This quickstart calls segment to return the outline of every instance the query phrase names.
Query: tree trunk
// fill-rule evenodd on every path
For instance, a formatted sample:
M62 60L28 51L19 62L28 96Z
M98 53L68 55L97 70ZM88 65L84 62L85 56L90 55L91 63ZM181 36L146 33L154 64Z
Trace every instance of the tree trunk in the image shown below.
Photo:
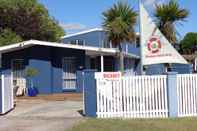
M124 71L124 56L121 44L119 44L119 49L120 51L119 56L120 62L119 60L120 70L123 75Z

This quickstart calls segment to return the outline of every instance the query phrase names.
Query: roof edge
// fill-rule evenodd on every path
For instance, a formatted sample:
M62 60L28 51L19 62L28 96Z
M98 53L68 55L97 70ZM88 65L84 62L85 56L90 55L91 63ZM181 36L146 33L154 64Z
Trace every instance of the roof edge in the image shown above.
M67 35L66 35L62 37L60 38L62 39L67 38L79 35L88 33L96 31L104 31L104 29L102 28L91 28L93 29L86 30L79 32Z

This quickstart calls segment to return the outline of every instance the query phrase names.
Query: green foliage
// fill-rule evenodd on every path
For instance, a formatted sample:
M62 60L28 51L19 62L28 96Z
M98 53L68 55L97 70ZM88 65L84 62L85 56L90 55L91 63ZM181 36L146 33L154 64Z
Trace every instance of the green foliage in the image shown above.
M128 3L121 1L120 1L116 4L115 4L109 9L104 12L103 13L103 18L104 20L103 24L103 28L107 31L108 38L110 42L111 41L114 46L119 46L120 51L119 55L120 59L120 70L123 74L124 70L124 58L122 50L121 43L127 42L131 42L135 40L135 34L134 27L136 23L137 19L137 12L132 9Z
M50 17L46 8L42 5L37 2L37 0L0 0L0 31L7 28L11 29L14 32L18 35L24 40L34 39L48 41L58 41L60 37L64 35L64 31L63 30L54 19Z
M137 12L132 9L129 4L121 1L117 2L119 3L112 5L114 6L104 12L103 13L103 20L104 18L103 26L106 31L107 31L109 39L114 45L118 45L122 42L126 42L124 41L130 42L135 40L135 34L134 27L136 23L137 19Z
M35 68L30 67L26 69L26 77L33 77L37 75L39 73L37 69Z
M176 29L176 25L177 23L181 24L181 22L185 21L189 14L189 11L187 9L181 8L179 4L178 4L176 0L171 0L167 3L161 4L160 5L156 5L155 13L154 15L156 19L157 23L158 26L161 31L171 43L176 43L177 41L176 35L177 35Z
M15 43L23 41L22 40L22 38L16 34L16 33L9 29L4 29L4 31L3 29L1 33L0 31L0 46L3 46Z
M184 38L180 43L181 48L182 52L186 54L190 54L194 53L195 49L196 51L197 41L197 33L189 32L191 33L187 33Z

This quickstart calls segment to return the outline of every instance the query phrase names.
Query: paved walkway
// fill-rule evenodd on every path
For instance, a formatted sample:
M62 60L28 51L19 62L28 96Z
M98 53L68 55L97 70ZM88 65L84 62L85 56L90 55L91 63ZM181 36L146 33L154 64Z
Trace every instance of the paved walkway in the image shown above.
M17 101L17 103L15 109L6 115L2 116L0 116L0 131L64 131L75 123L79 122L79 121L84 119L78 111L80 111L83 109L83 105L82 101L70 101L72 100L57 101L49 100L51 101L43 100L39 100L24 99Z

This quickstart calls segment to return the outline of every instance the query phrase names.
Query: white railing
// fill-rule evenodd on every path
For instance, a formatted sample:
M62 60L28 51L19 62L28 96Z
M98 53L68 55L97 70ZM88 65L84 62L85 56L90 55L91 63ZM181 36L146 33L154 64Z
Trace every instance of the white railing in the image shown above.
M179 117L192 116L197 116L197 74L181 74L177 75L177 85L178 103L178 115Z
M100 118L114 118L118 117L123 118L163 118L168 117L167 96L167 88L166 83L167 77L164 75L160 75L156 76L141 76L123 77L119 79L115 80L100 79L96 79L97 87L97 116Z

